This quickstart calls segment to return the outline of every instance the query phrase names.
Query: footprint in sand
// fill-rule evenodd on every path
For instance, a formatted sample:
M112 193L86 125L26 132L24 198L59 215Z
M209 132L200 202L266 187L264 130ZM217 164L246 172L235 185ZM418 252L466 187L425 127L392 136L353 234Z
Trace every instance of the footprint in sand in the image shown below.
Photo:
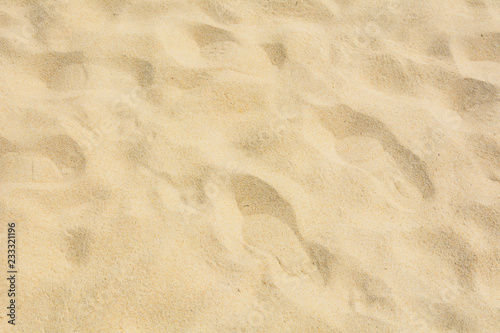
M38 184L61 183L67 182L73 180L84 172L86 161L78 144L71 137L64 135L47 136L32 146L18 149L11 149L5 148L8 152L0 155L0 162L1 182L9 184Z

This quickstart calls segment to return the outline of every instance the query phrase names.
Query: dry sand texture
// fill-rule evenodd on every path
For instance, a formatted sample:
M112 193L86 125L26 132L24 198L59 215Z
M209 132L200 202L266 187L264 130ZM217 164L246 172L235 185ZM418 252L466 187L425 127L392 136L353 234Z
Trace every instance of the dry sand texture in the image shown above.
M367 0L0 0L0 263L0 332L500 332L500 0L383 1ZM7 223L16 222L17 258L16 326L7 323Z

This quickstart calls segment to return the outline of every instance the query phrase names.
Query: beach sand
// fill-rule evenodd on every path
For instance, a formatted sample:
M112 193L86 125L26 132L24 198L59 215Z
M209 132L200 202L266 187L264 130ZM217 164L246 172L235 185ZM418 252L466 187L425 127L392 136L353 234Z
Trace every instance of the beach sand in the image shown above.
M500 2L496 0L391 1L347 0L46 0L0 0L0 265L0 332L500 332ZM15 266L8 266L8 239L15 237ZM15 270L15 295L8 296L11 285L9 270ZM15 318L8 307L14 299Z

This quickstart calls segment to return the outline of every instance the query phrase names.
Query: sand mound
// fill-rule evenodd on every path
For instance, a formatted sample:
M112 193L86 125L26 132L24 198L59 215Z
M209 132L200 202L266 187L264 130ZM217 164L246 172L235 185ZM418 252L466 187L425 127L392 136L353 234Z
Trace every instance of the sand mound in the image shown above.
M8 325L9 318L0 313L2 331L30 332L499 332L500 323L500 2L493 0L400 1L316 0L148 0L140 1L96 0L2 1L0 7L1 110L0 115L0 218L2 222L2 270L7 272L7 223L17 223L17 326ZM1 304L7 307L10 298L2 291ZM9 290L8 280L2 279L1 290Z

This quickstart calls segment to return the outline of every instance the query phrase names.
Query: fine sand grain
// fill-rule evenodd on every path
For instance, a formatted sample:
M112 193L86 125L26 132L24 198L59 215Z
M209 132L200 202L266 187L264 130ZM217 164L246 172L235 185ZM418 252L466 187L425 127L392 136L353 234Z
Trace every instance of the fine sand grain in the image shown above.
M458 332L500 332L500 0L89 0L0 0L0 309L0 332ZM15 223L16 257L15 297L8 296L8 223ZM8 315L11 299L15 299L15 326Z

